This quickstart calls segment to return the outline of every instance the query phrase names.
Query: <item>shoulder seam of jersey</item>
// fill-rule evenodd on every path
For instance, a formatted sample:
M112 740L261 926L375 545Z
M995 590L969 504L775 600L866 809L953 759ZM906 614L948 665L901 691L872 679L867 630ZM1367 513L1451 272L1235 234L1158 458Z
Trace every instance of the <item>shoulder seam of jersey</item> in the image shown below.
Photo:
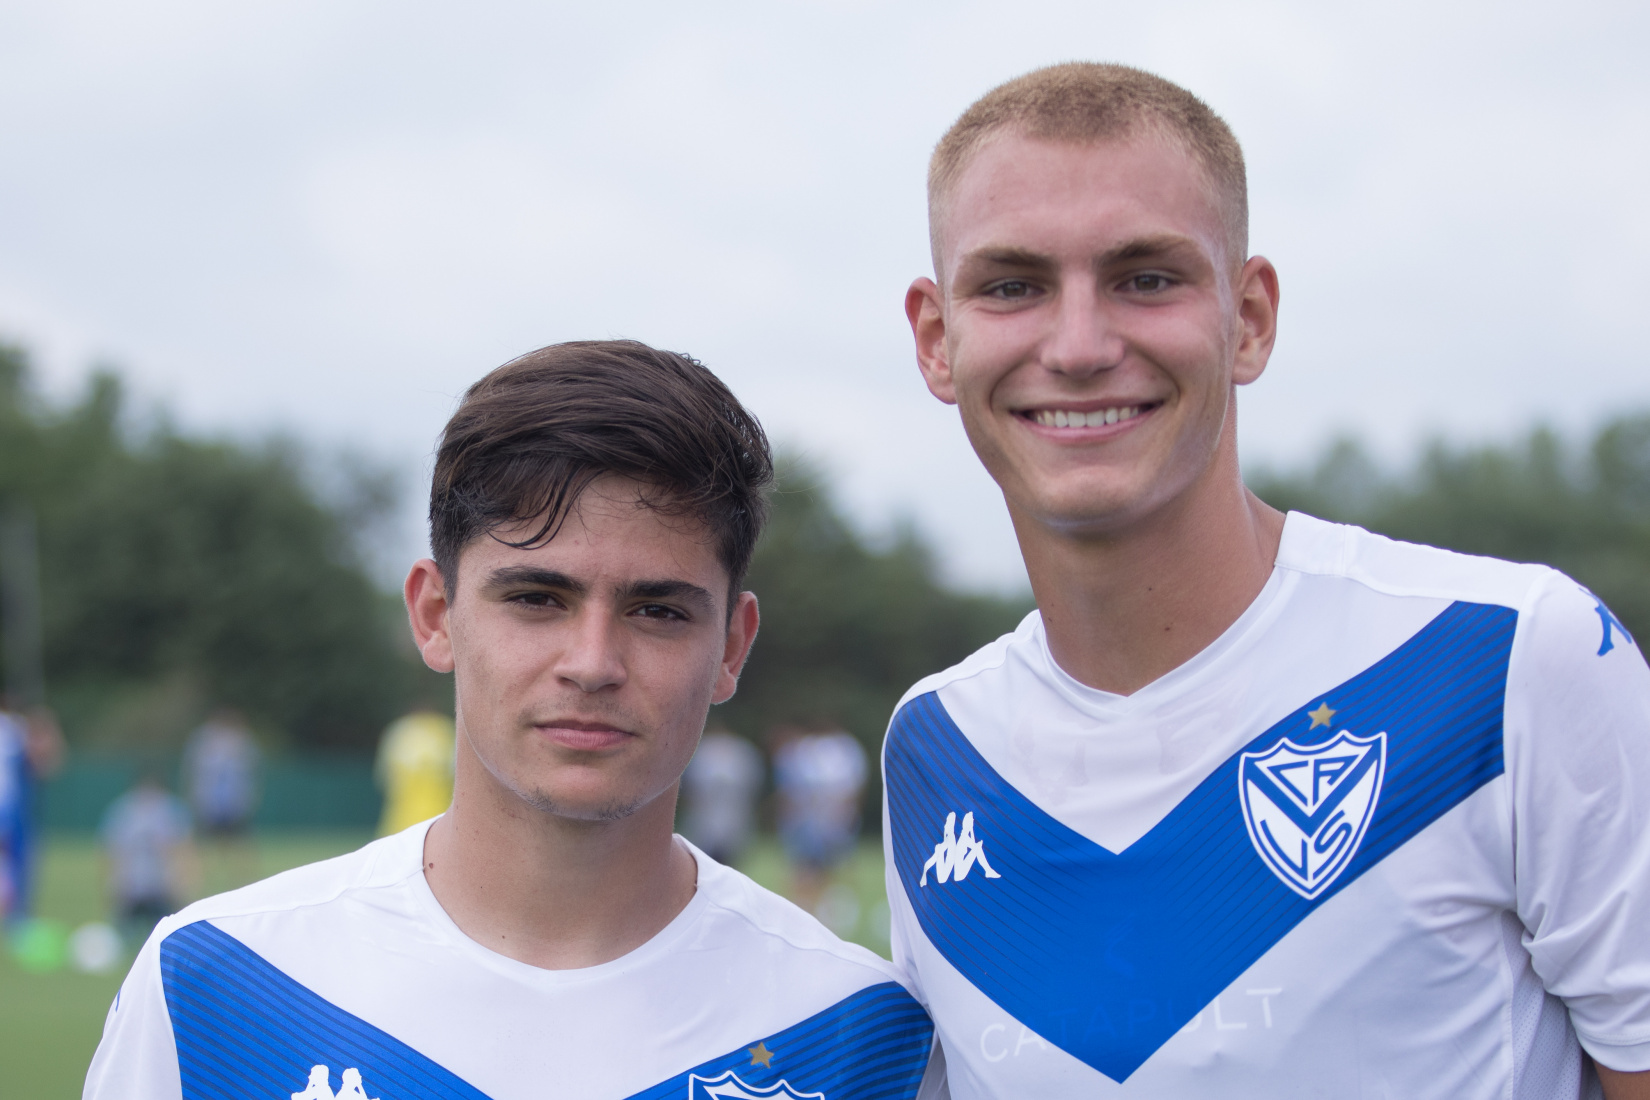
M1528 571L1531 575L1515 598L1487 598L1485 594L1471 591L1470 586L1438 584L1400 585L1383 581L1370 575L1367 570L1356 568L1344 548L1333 568L1313 568L1295 563L1276 563L1275 568L1304 576L1339 578L1358 584L1375 593L1398 598L1424 598L1481 603L1521 610L1527 606L1534 593L1554 576L1565 577L1563 573L1546 564L1517 562L1477 555L1471 555L1423 544L1388 540L1399 545L1471 560L1479 560Z
M1516 599L1488 599L1477 593L1463 593L1459 587L1439 586L1399 586L1382 582L1344 567L1337 570L1313 570L1279 564L1278 568L1304 576L1335 578L1357 584L1377 594L1397 598L1434 599L1480 603L1517 609L1527 601L1529 588L1533 588L1540 580L1535 581Z
M708 905L738 918L762 935L772 936L781 940L794 950L826 953L843 962L874 973L884 980L895 981L903 988L907 988L905 983L894 968L892 964L871 952L878 965L869 964L837 949L831 944L800 944L788 933L760 922L752 914L716 899L708 899ZM847 942L838 938L837 943L847 947Z
M914 698L984 674L1002 667L1006 662L1015 632L1011 632L988 643L956 664L921 678L910 687L893 710L895 715ZM986 649L1001 642L1005 637L1011 640L1004 643L996 659L964 672L962 668ZM917 689L925 684L929 685L921 691Z
M203 913L188 920L180 922L167 935L198 921L213 921L293 911L332 904L350 892L395 887L406 881L413 873L422 871L421 866L415 866L406 873L380 881L364 881L376 867L379 853L374 853L367 872L354 876L324 896L306 898L283 903L249 905ZM193 904L203 905L216 899L207 898ZM175 915L181 917L188 913L187 908Z

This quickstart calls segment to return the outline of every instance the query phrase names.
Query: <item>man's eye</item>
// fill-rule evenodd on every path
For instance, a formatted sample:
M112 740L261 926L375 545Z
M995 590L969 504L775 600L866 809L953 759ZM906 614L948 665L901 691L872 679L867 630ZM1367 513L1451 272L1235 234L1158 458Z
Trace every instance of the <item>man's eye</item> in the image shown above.
M1031 284L1016 280L996 284L990 292L996 297L1009 300L1020 300L1030 296L1033 291Z
M673 620L685 621L688 617L677 608L659 604L647 604L636 608L634 613L645 618L668 621Z
M560 606L560 601L549 592L527 592L519 593L509 597L510 602L535 608Z
M1170 282L1166 276L1159 274L1140 274L1131 278L1128 283L1129 290L1144 293L1153 293L1169 288Z

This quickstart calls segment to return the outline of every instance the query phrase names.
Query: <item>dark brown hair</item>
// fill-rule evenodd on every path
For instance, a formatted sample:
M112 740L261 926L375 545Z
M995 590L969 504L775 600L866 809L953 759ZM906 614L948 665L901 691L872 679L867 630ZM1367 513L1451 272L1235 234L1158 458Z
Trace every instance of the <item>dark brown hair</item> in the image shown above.
M430 517L432 552L450 593L455 593L459 553L472 539L511 524L539 522L529 535L505 545L528 548L552 540L582 492L599 476L611 474L639 481L650 489L644 498L649 507L701 521L714 540L734 594L740 589L766 516L773 469L769 445L761 426L716 376L695 359L630 340L568 342L542 348L500 366L472 386L444 430L432 479Z

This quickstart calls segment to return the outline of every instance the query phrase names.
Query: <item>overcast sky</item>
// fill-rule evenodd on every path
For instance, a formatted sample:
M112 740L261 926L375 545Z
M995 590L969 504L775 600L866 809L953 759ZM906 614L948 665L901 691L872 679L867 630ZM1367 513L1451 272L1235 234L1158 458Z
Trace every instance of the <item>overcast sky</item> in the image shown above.
M928 273L922 175L932 142L975 96L1030 67L1068 59L1119 60L1185 84L1228 119L1248 152L1253 245L1282 271L1281 337L1269 371L1239 404L1247 461L1300 462L1336 432L1354 431L1395 456L1433 432L1464 440L1506 436L1539 418L1576 431L1624 408L1650 407L1650 205L1650 4L1000 3L573 4L496 0L457 4L270 0L0 0L0 334L33 346L51 392L73 394L93 358L119 362L143 400L165 402L192 429L298 433L325 446L355 446L405 470L412 517L436 435L464 386L501 361L549 341L626 335L696 355L727 379L776 436L821 461L869 529L908 513L935 539L955 579L1003 588L1024 582L1004 509L949 409L928 397L915 370L900 303L911 277Z

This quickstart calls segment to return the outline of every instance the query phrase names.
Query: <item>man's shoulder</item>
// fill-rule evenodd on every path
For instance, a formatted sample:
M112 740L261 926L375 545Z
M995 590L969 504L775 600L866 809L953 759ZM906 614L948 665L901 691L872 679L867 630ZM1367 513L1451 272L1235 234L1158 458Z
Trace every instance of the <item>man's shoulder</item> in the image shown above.
M829 975L853 985L869 985L892 981L905 984L894 965L864 947L842 940L812 915L734 869L714 862L700 854L700 889L705 892L710 909L717 914L715 936L723 947L757 953L765 960L764 965L791 968L816 976Z
M1004 666L1014 651L1035 644L1041 625L1040 612L1034 609L1023 618L1014 631L1002 635L983 646L958 663L921 679L904 693L895 708L895 715L912 700L961 681L988 675Z
M1642 663L1630 634L1602 600L1582 584L1551 566L1471 555L1392 539L1347 525L1334 524L1291 513L1278 566L1317 577L1343 580L1396 599L1410 598L1441 605L1447 601L1499 606L1517 614L1508 683L1540 690L1600 672L1592 660L1620 651L1624 656L1608 669ZM1324 593L1311 593L1315 606L1322 607ZM1627 672L1630 682L1639 674Z
M1308 576L1341 578L1391 596L1456 600L1520 608L1527 604L1540 589L1563 576L1546 565L1514 562L1390 538L1350 524L1335 523L1296 512L1290 512L1277 558L1277 568Z
M294 868L240 888L196 901L163 921L157 931L157 938L198 921L211 921L312 908L336 902L353 891L394 884L417 872L425 822L400 833L376 840L343 855Z

